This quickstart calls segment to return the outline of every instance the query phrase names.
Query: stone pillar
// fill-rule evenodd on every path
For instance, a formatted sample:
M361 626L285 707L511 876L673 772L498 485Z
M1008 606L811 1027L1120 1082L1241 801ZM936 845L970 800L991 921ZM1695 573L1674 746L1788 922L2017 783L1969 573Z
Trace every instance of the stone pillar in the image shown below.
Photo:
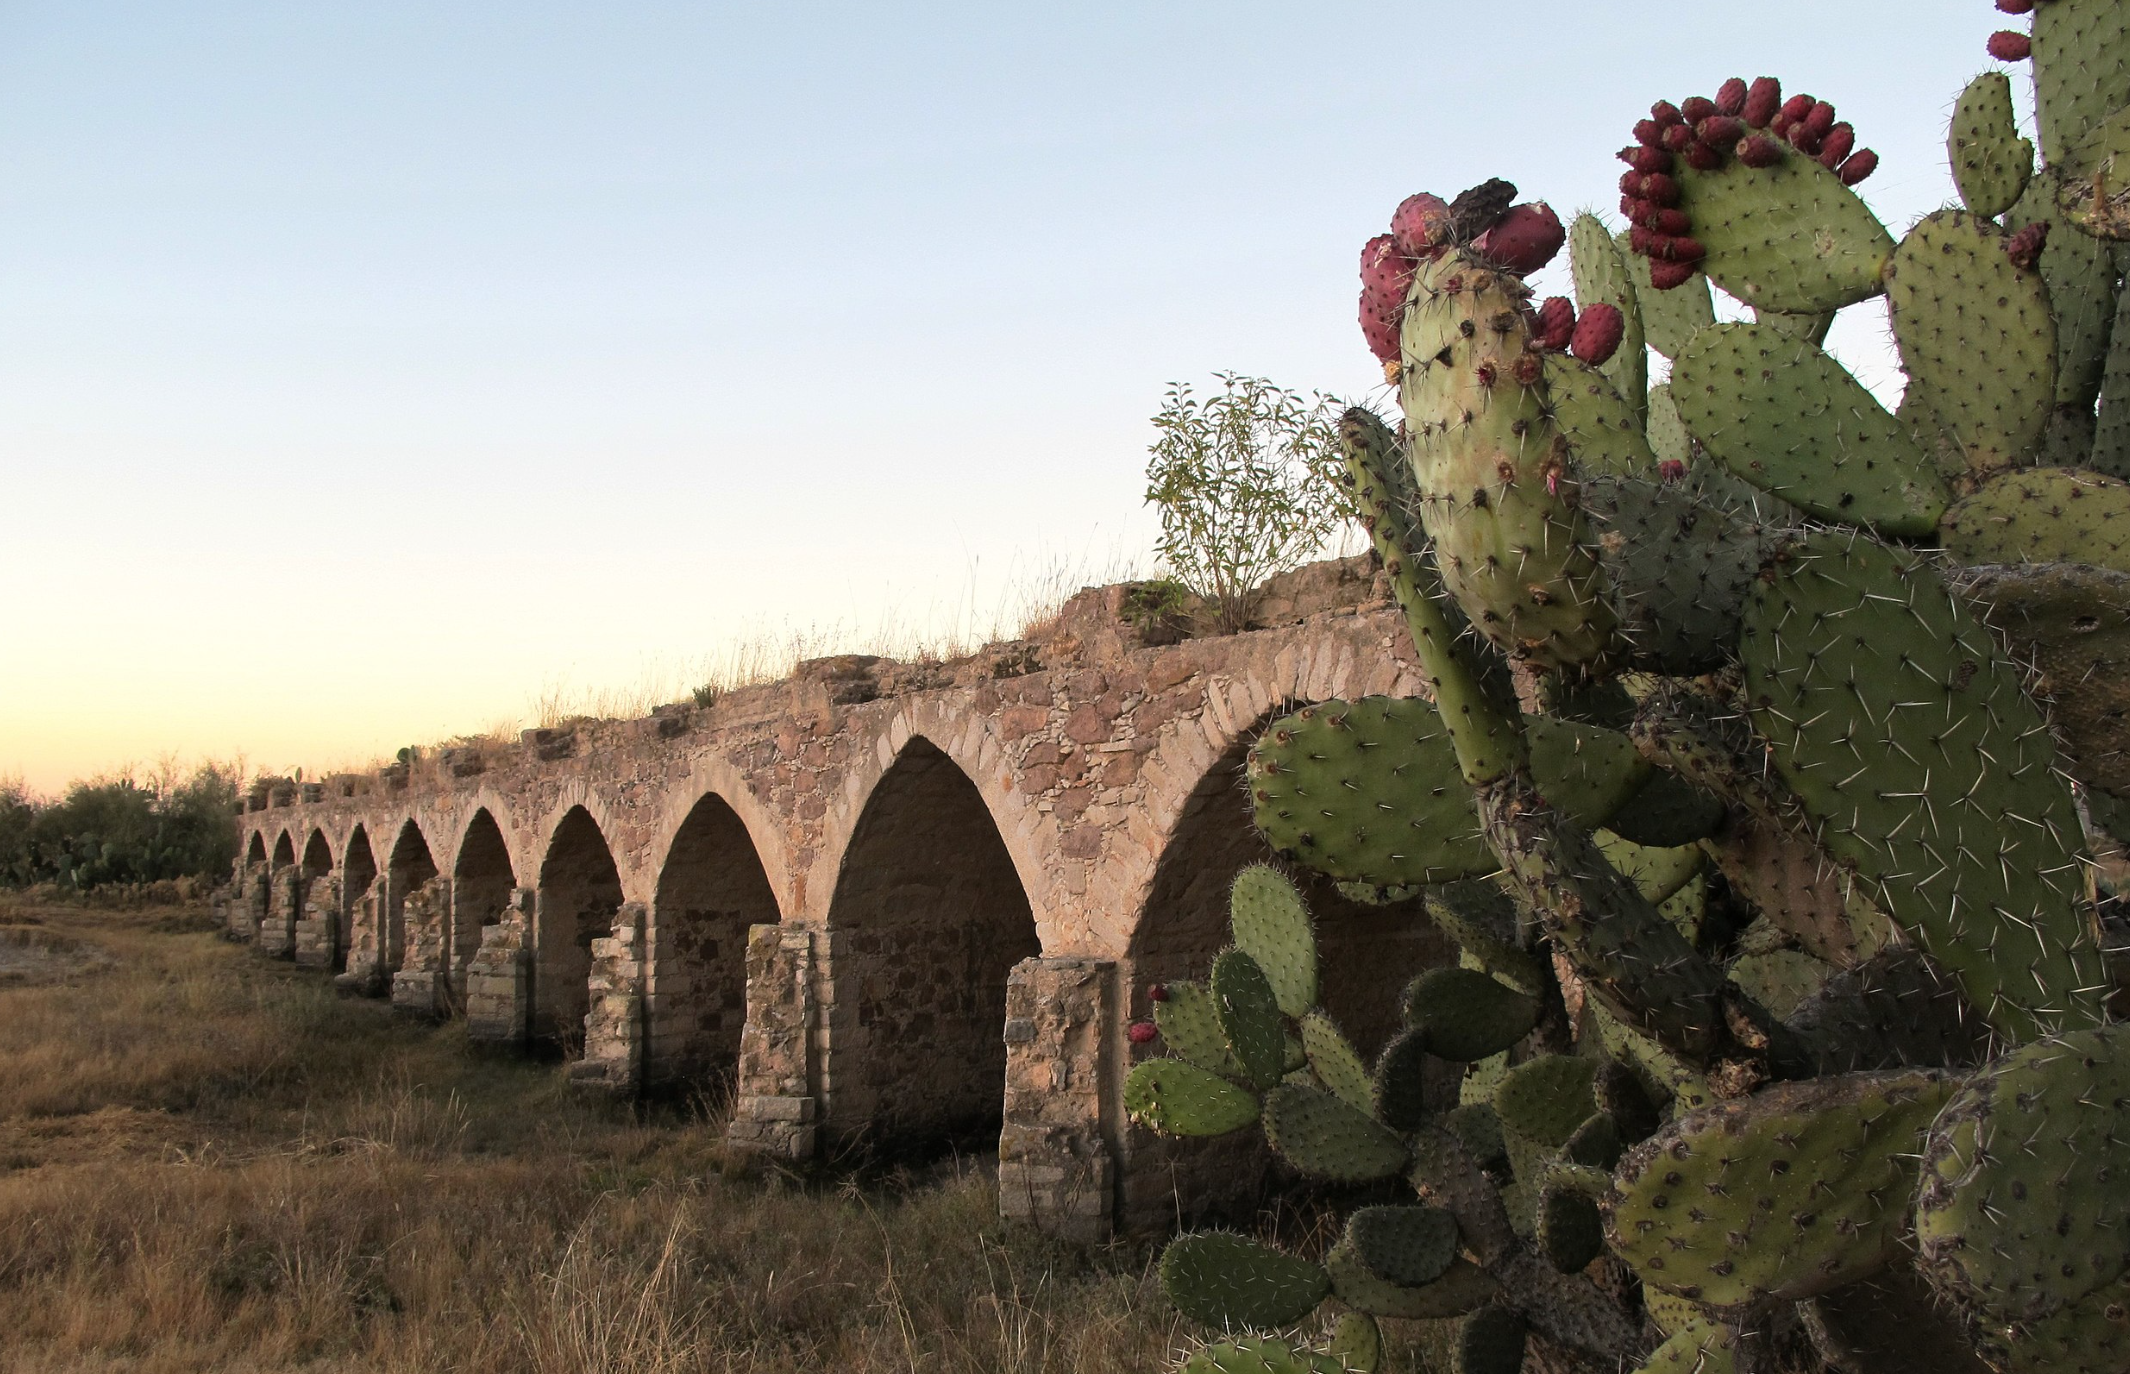
M407 951L400 968L392 977L391 1001L394 1009L425 1017L447 1017L451 1010L448 971L445 964L445 927L450 895L450 881L439 874L408 892L402 907Z
M295 929L302 910L309 884L307 876L300 865L287 865L272 874L267 915L258 932L257 943L259 951L272 958L292 958L295 950Z
M270 893L268 874L263 866L246 865L238 878L226 911L227 923L224 933L227 938L242 943L251 943L265 922Z
M534 894L530 888L515 888L501 920L482 929L480 946L469 963L466 980L467 1033L471 1040L505 1044L524 1044L530 1036L532 954L528 947Z
M734 1110L727 1143L736 1150L795 1160L811 1159L817 1148L819 1124L815 1032L820 1018L815 963L815 932L807 927L766 924L750 927L747 949L747 1010L738 1063Z
M647 907L641 902L626 902L617 911L611 937L592 941L589 980L589 1007L585 1021L585 1058L569 1068L571 1083L616 1095L633 1095L641 1085L646 1026L644 1007Z
M1118 993L1116 964L1098 959L1038 958L1021 961L1009 975L1004 1030L1007 1052L1003 1127L999 1147L999 1198L1002 1217L1028 1222L1051 1235L1091 1244L1109 1240L1115 1229L1115 1111L1121 1099L1112 1049Z
M293 928L293 955L298 966L331 969L336 961L338 950L341 879L337 873L328 873L310 879L302 908Z
M385 881L380 877L354 902L350 925L346 970L335 979L336 987L345 992L378 997L388 990L388 978L383 962L382 940Z

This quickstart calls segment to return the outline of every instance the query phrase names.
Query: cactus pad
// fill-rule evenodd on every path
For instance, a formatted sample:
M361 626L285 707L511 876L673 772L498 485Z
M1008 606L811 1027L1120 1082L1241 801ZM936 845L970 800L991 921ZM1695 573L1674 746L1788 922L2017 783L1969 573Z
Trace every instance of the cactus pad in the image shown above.
M1748 994L1779 1018L1787 1020L1800 1004L1822 989L1834 972L1831 966L1802 951L1779 949L1764 953L1743 955L1729 966L1730 977Z
M1272 986L1281 1013L1299 1018L1317 1001L1317 947L1310 916L1300 894L1290 880L1271 867L1257 863L1238 872L1230 893L1231 928L1237 947L1253 959Z
M1529 377L1529 333L1521 312L1529 294L1519 279L1496 273L1454 250L1418 269L1402 324L1401 400L1421 515L1442 581L1476 629L1490 641L1541 669L1583 669L1601 665L1610 647L1611 615L1576 510L1561 488L1567 469L1569 444L1549 416L1543 384Z
M1157 1028L1169 1049L1186 1061L1225 1077L1241 1080L1247 1073L1234 1055L1220 1026L1209 991L1200 983L1179 980L1165 985L1162 998L1153 1002L1153 1016Z
M1348 1217L1345 1240L1369 1271L1386 1282L1405 1287L1420 1287L1442 1277L1459 1255L1459 1231L1454 1217L1442 1208L1425 1206L1371 1206L1358 1209Z
M1604 1251L1603 1223L1597 1202L1581 1191L1564 1186L1548 1186L1542 1193L1537 1211L1536 1239L1541 1251L1555 1268L1564 1273L1579 1272Z
M1456 967L1429 970L1407 986L1402 1000L1407 1025L1425 1032L1427 1050L1443 1059L1473 1063L1511 1048L1535 1027L1540 1009L1536 1000L1500 983L1483 972Z
M1261 1110L1257 1097L1212 1072L1179 1059L1158 1058L1141 1062L1128 1074L1123 1095L1127 1113L1164 1134L1197 1137L1224 1135L1257 1121Z
M2125 106L2090 132L2068 158L2057 191L2058 206L2074 226L2097 239L2130 240L2130 105Z
M1642 789L1607 820L1606 827L1622 838L1639 845L1669 849L1713 836L1725 817L1726 807L1719 797L1661 768L1654 772Z
M2098 1016L2099 965L2087 937L2080 860L2082 834L2069 784L2059 774L2046 723L1985 627L1955 599L1928 564L1867 540L1825 531L1804 544L1782 575L1756 589L1741 645L1752 717L1771 745L1774 764L1821 827L1824 845L1870 880L1877 905L1956 977L1988 1022L2013 1038L2090 1023Z
M1759 324L1732 323L1701 330L1676 362L1671 383L1673 397L1694 437L1735 475L1819 518L1855 525L1871 525L1893 535L1918 536L1932 533L1948 497L1930 459L1904 428L1840 364L1814 346Z
M1948 135L1948 152L1954 178L1968 211L1991 219L2011 209L2024 191L2034 167L2034 145L2018 133L2008 77L1999 71L1978 75L1963 92L1955 106Z
M2052 164L2066 163L2090 131L2123 106L2125 89L2130 89L2130 12L2114 0L2051 0L2034 6L2032 38L2036 115L2045 160Z
M1610 231L1593 214L1579 214L1570 227L1569 240L1573 286L1579 309L1587 311L1596 304L1610 304L1622 313L1623 335L1616 352L1599 369L1631 406L1639 406L1647 391L1646 336L1634 274Z
M1391 1039L1379 1055L1372 1079L1371 1108L1376 1118L1396 1132L1414 1131L1428 1119L1430 1104L1429 1082L1432 1076L1426 1031L1409 1028Z
M1325 1353L1338 1362L1340 1369L1348 1374L1375 1374L1382 1362L1382 1337L1376 1320L1365 1312L1349 1311L1339 1317L1328 1340Z
M1663 902L1682 889L1701 869L1705 855L1697 845L1662 848L1637 845L1608 830L1599 830L1593 837L1599 849L1618 872L1631 881L1649 902L1656 904Z
M1899 1250L1903 1205L1915 1178L1915 1154L1925 1131L1956 1084L1940 1073L1917 1071L1899 1074L1855 1075L1776 1085L1749 1097L1690 1112L1629 1153L1617 1172L1617 1190L1605 1207L1611 1244L1646 1283L1716 1308L1807 1297L1878 1269Z
M2130 574L2076 564L2039 564L2020 566L1983 566L1958 577L1958 588L1982 609L1984 619L2041 673L2035 687L2050 701L2050 719L2065 747L2072 774L2086 784L2130 798Z
M1645 784L1653 771L1626 734L1596 726L1544 716L1528 718L1525 723L1530 747L1532 775L1543 797L1584 828L1601 825Z
M1353 1368L1334 1356L1296 1349L1286 1342L1272 1338L1243 1338L1238 1340L1217 1342L1198 1351L1182 1366L1180 1374L1345 1374Z
M1322 1267L1235 1234L1214 1232L1181 1236L1166 1246L1159 1265L1163 1286L1172 1303L1188 1317L1214 1327L1267 1329L1291 1325L1315 1309L1330 1290L1330 1278Z
M1460 1321L1447 1350L1447 1367L1440 1374L1517 1374L1523 1365L1527 1332L1527 1322L1520 1312L1505 1304L1490 1304L1471 1313Z
M1300 1019L1300 1037L1307 1063L1319 1081L1336 1096L1359 1110L1368 1111L1371 1106L1371 1075L1364 1061L1323 1011L1313 1009Z
M1980 1062L1988 1055L1990 1036L1986 1024L1972 1011L1956 982L1910 945L1892 945L1851 968L1836 972L1785 1018L1791 1029L1811 1046L1823 1073L1915 1067L1966 1067Z
M1268 725L1251 752L1247 769L1256 825L1275 850L1330 876L1387 886L1444 881L1491 872L1496 863L1481 838L1449 735L1435 707L1424 700L1371 697L1310 707Z
M1888 291L1895 336L1909 380L1903 404L1912 424L1927 417L1938 444L1941 468L1983 475L2030 460L2048 422L2056 394L2056 336L2049 298L2040 273L2015 265L2005 251L2005 235L1992 223L1961 211L1943 210L1922 219L1902 242L1891 263Z
M1698 500L1683 488L1639 478L1599 477L1582 483L1582 505L1611 588L1621 639L1632 649L1635 661L1669 673L1699 673L1721 666L1734 646L1745 593L1761 564L1777 548L1780 537L1725 510Z
M1715 322L1712 294L1707 277L1696 270L1682 284L1667 290L1655 290L1650 279L1650 259L1631 252L1623 237L1615 241L1632 275L1647 346L1667 358L1675 358L1697 329Z
M1793 313L1832 311L1879 294L1881 269L1894 248L1890 236L1853 190L1812 158L1793 153L1767 168L1753 168L1733 159L1717 170L1702 173L1683 166L1674 169L1692 236L1706 251L1701 267L1716 285L1748 305Z
M1210 984L1211 1002L1220 1027L1250 1081L1264 1089L1278 1083L1286 1070L1286 1052L1280 1010L1270 982L1254 959L1241 950L1230 949L1215 957Z
M1494 1105L1505 1129L1550 1150L1560 1148L1595 1111L1592 1088L1597 1062L1583 1056L1545 1055L1508 1070L1494 1096Z
M1575 462L1586 473L1604 473L1625 476L1647 476L1655 472L1656 460L1646 436L1642 408L1625 400L1601 371L1565 353L1543 354L1544 378L1555 421L1567 438Z
M1640 1367L1636 1374L1733 1374L1737 1367L1734 1351L1735 1333L1724 1324L1705 1317L1689 1320L1668 1336Z
M2121 1115L2130 1098L2130 1030L2117 1026L2070 1034L2023 1047L1990 1064L1952 1098L1929 1133L1916 1207L1916 1234L1923 1272L1938 1293L1984 1321L2029 1322L2079 1308L2120 1302L2130 1267L2130 1197L2121 1184L2130 1174L2130 1140L2125 1139Z
M1419 1287L1402 1287L1375 1276L1350 1245L1343 1239L1325 1255L1325 1267L1331 1275L1333 1294L1351 1307L1377 1317L1424 1320L1448 1318L1468 1313L1501 1296L1501 1284L1482 1268L1462 1258L1456 1259L1438 1279Z
M1336 1182L1368 1182L1393 1176L1402 1171L1408 1158L1405 1144L1376 1120L1331 1094L1289 1082L1272 1090L1265 1099L1263 1118L1267 1140L1282 1157L1303 1173Z
M1986 483L1945 512L1941 537L1946 548L1965 563L2074 562L2130 573L2130 483L2070 468L2043 468L2006 473Z

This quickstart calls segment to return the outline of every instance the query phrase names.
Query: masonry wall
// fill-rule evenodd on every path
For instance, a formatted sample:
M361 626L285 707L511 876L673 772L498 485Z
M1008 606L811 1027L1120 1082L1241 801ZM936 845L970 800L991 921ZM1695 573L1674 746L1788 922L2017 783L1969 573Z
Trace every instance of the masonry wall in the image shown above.
M1250 824L1239 771L1250 737L1277 710L1337 695L1419 693L1409 640L1379 578L1359 560L1307 569L1271 599L1279 624L1241 635L1150 644L1119 617L1122 588L1083 592L1040 638L997 645L956 663L902 664L855 655L812 662L786 681L624 722L583 722L407 759L382 773L261 789L238 819L244 861L227 919L232 935L269 941L316 890L344 912L343 987L382 992L418 1015L469 1015L471 1033L499 1040L550 1039L581 1060L580 1080L613 1091L731 1092L736 1146L799 1156L854 1139L905 1150L979 1133L1001 1148L1003 1208L1081 1235L1250 1204L1259 1164L1246 1147L1173 1149L1135 1130L1120 1109L1129 1020L1145 1012L1151 982L1202 974L1224 939L1224 890L1238 867L1268 856ZM1315 884L1332 1011L1364 1045L1387 1029L1400 985L1447 949L1413 908L1361 908ZM343 863L280 896L273 856L312 852L312 838Z

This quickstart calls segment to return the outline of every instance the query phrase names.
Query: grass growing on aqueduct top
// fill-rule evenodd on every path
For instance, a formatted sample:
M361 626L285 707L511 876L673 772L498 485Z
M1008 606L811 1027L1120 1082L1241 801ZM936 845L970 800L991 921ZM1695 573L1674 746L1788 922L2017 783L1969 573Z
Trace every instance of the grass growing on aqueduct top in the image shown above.
M375 1002L338 999L317 979L218 940L203 910L105 911L0 905L0 1367L10 1371L351 1370L517 1374L655 1371L1145 1371L1164 1368L1183 1337L1139 1249L1087 1255L999 1225L994 1190L980 1167L946 1165L920 1177L726 1178L717 1112L635 1112L570 1096L556 1068L471 1051L459 1027L409 1025Z

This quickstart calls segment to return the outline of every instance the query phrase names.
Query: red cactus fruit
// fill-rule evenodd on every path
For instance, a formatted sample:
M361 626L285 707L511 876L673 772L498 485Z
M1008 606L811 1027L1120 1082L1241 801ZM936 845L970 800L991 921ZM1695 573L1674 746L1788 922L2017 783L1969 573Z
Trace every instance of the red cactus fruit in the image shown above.
M1630 150L1623 150L1623 158L1637 172L1666 172L1671 170L1673 159L1671 154L1664 149L1638 146ZM1627 151L1634 153L1631 158L1625 156Z
M1555 212L1543 201L1512 206L1503 217L1481 240L1480 251L1489 260L1519 274L1537 271L1553 259L1565 241L1566 231Z
M1684 480L1686 473L1686 463L1677 459L1662 459L1658 465L1660 478L1667 483L1674 483Z
M1165 984L1157 983L1150 985L1148 992L1150 1000L1158 1003L1168 1001L1170 994Z
M1427 256L1446 241L1449 229L1448 203L1426 191L1407 197L1394 211L1390 229L1399 251L1412 259Z
M1144 1045L1153 1041L1158 1033L1157 1027L1150 1021L1133 1021L1128 1028L1128 1038L1133 1045Z
M1687 236L1661 236L1652 244L1651 256L1656 259L1686 263L1697 263L1706 257L1706 251L1699 241Z
M1715 171L1722 167L1726 159L1724 153L1718 149L1705 143L1695 142L1684 151L1683 158L1691 169L1704 172Z
M1820 150L1821 138L1812 132L1806 124L1801 121L1790 125L1783 134L1791 146L1808 156L1816 156Z
M1765 168L1775 166L1784 159L1783 146L1773 138L1766 135L1754 135L1741 142L1737 148L1737 156L1744 165L1753 168Z
M2044 219L2035 222L2011 235L2006 239L2004 247L2008 258L2019 268L2031 270L2036 266L2049 234L2050 221Z
M2031 39L2026 35L2012 30L2003 30L1992 34L1988 41L1987 48L1991 57L2002 62L2016 62L2028 59L2031 53Z
M1836 123L1836 113L1834 107L1828 102L1820 101L1815 103L1802 119L1803 126L1816 137L1823 139Z
M1721 150L1729 150L1745 135L1746 127L1740 119L1728 115L1718 114L1699 122L1696 126L1696 134L1701 142Z
M1692 127L1682 123L1665 127L1662 142L1663 148L1675 153L1683 153L1695 143L1695 136Z
M1667 208L1658 210L1647 220L1647 226L1655 233L1674 236L1686 234L1690 231L1692 221L1685 211L1676 209Z
M1633 224L1629 230L1628 239L1630 251L1648 256L1658 236L1643 224Z
M1653 147L1661 146L1663 126L1653 119L1644 119L1636 123L1633 129L1633 135L1637 142L1644 146Z
M1799 94L1789 98L1781 107L1780 116L1792 123L1804 119L1818 103L1815 98L1807 94Z
M1754 128L1766 128L1778 112L1782 103L1781 86L1778 78L1762 77L1753 81L1740 112L1747 125Z
M1734 77L1723 82L1719 88L1714 103L1721 114L1728 116L1738 116L1745 110L1750 88L1742 78Z
M1618 184L1623 195L1641 198L1643 179L1647 174L1631 170L1622 175Z
M1622 195L1619 204L1620 212L1631 223L1637 223L1657 208L1635 196Z
M1383 234L1368 240L1361 251L1360 275L1365 291L1384 302L1402 302L1409 290L1416 266L1414 260L1398 251L1392 234Z
M1570 341L1570 352L1578 359L1592 366L1600 366L1616 353L1624 334L1624 319L1618 308L1606 302L1596 302L1584 309L1576 323Z
M1690 263L1656 260L1650 262L1650 275L1653 288L1659 290L1674 289L1692 279L1698 269Z
M1640 193L1642 198L1661 206L1677 205L1681 197L1681 189L1677 181L1669 175L1658 173L1652 173L1641 176Z
M1709 98L1696 96L1682 101L1679 108L1686 122L1697 125L1703 120L1719 112L1716 103Z
M1844 185L1853 187L1872 175L1879 165L1878 155L1870 148L1858 150L1845 160L1837 170L1840 179Z
M1652 105L1650 115L1660 126L1668 127L1685 121L1679 108L1668 101L1661 100Z
M1830 129L1822 143L1818 158L1822 164L1831 170L1838 167L1849 155L1855 144L1855 131L1848 122L1839 122Z
M1365 290L1361 293L1359 305L1359 322L1366 342L1372 354L1381 362L1387 363L1400 359L1399 331L1395 316L1386 312L1372 295Z
M1573 301L1563 295L1546 298L1536 313L1536 322L1532 330L1532 342L1539 348L1556 351L1566 347L1571 339L1575 328L1577 316Z
M1996 8L2000 11L2007 14L2020 15L2031 12L2034 7L2035 0L1996 0Z
M1511 376L1520 386L1529 387L1536 385L1543 376L1543 364L1539 353L1527 351L1518 355L1511 367Z

